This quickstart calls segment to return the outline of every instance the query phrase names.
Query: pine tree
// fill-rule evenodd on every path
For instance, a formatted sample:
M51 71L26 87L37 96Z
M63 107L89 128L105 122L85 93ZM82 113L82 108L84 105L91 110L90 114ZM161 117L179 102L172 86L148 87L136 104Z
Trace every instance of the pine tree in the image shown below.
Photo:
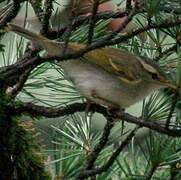
M0 51L1 55L0 66L0 179L5 180L20 179L31 180L39 180L53 179L96 179L101 180L106 179L145 180L155 179L164 180L177 180L181 179L181 131L181 105L180 98L181 64L181 2L177 0L172 1L160 0L133 0L117 1L122 8L115 11L97 11L102 1L95 0L90 7L83 5L92 11L85 14L77 13L76 5L80 1L74 0L73 4L66 7L62 12L55 8L56 4L60 8L58 2L51 0L38 1L14 0L9 1L4 0L0 2ZM85 98L79 93L60 67L55 59L50 56L45 56L41 49L19 36L7 31L7 24L17 18L21 9L25 9L25 14L21 20L28 29L28 22L27 15L31 5L37 19L29 25L35 28L38 22L41 34L52 40L65 42L65 48L69 42L75 42L87 44L82 53L76 52L72 55L79 58L88 51L107 46L120 49L134 53L135 55L147 57L156 61L178 88L175 92L167 88L163 89L150 95L133 108L135 113L123 111L111 113L106 107L95 104L88 104ZM110 23L113 19L121 20L118 25L119 33ZM69 61L72 53L61 55L65 61ZM69 15L64 23L58 20L64 14ZM55 29L51 26L58 23ZM64 11L69 9L71 12Z

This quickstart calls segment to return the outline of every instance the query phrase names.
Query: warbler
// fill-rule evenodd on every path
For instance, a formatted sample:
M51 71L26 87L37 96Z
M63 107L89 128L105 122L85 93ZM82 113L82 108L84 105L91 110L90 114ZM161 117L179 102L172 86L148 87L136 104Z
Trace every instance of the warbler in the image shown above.
M169 87L176 90L176 86L172 83L170 81L162 70L156 62L152 60L145 57L139 57L129 52L114 48L106 47L105 48L97 49L88 52L79 58L60 61L59 60L59 64L73 83L79 92L89 100L102 105L110 107L121 108L125 108L130 106L141 100L147 96L151 93L161 88L165 87ZM30 40L35 42L41 46L46 50L49 55L57 56L61 54L65 43L59 43L48 39L38 34L32 32L14 24L8 24L8 29ZM85 44L72 43L70 42L67 48L67 52L77 51L86 46Z

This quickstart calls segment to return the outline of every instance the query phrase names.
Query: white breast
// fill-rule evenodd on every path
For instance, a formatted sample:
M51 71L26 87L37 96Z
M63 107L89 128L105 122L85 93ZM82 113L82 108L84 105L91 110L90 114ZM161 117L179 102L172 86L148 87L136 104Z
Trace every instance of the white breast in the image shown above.
M116 106L127 107L137 102L142 99L150 93L155 90L159 89L161 87L156 86L151 88L150 87L147 83L143 83L135 85L127 85L119 79L95 65L79 60L69 60L62 63L61 64L62 67L65 71L68 76L72 81L79 92L88 99L100 104L108 106ZM95 96L96 93L96 98Z

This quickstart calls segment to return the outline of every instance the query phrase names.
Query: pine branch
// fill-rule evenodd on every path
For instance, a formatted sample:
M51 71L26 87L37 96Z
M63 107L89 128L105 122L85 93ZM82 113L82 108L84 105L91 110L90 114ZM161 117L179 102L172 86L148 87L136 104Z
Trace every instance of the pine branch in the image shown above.
M38 56L34 57L28 58L23 58L19 61L17 61L14 65L10 65L5 67L1 67L0 70L0 74L1 74L0 78L0 82L2 83L4 87L12 86L16 84L19 80L19 79L24 73L26 71L29 69L33 69L42 63L43 63L42 58Z
M123 12L122 11L120 12L113 12L108 11L106 12L101 12L96 14L95 16L96 22L100 20L105 20L113 18L115 19L116 18L120 18L124 17L128 15L128 12L127 11ZM88 15L86 16L79 16L73 20L72 29L73 30L77 29L77 27L81 26L83 24L88 23L88 21L91 17L93 15ZM57 38L57 34L59 35L58 38L59 37L66 31L68 27L64 27L58 30L49 29L48 35L47 37L51 39L55 39Z
M84 179L90 177L90 176L94 176L102 173L105 172L112 166L116 159L125 147L129 144L131 140L135 135L136 131L140 128L138 127L137 127L133 130L132 130L126 138L119 146L111 155L106 163L100 167L94 168L91 170L85 170L81 172L82 179L83 177Z
M84 171L91 170L94 166L94 164L100 153L105 146L108 141L108 138L114 125L114 118L113 118L110 116L107 117L107 122L104 128L102 136L99 141L99 142L95 147L93 150L88 156L86 164L85 169L83 169L80 173L77 178L77 180L82 180L86 178Z
M19 115L23 113L27 113L35 117L42 116L49 118L61 117L62 116L74 114L76 112L82 112L86 110L87 106L87 104L85 103L75 103L68 105L64 107L55 108L51 107L48 107L36 105L32 103L20 103L22 104L18 104L16 108L14 110L14 114L15 114ZM95 104L91 106L90 105L89 111L92 112L98 112L104 115L105 116L107 116L107 112L106 108L103 107Z
M129 11L132 9L132 4L131 6L132 0L127 0L126 3L126 10Z
M155 171L157 170L158 166L157 164L153 166L152 167L146 176L147 177L143 180L151 180L151 178L152 178Z
M10 91L6 93L10 96L10 97L15 98L23 88L25 83L26 82L31 71L31 69L29 69L25 71L19 78L18 83L17 81L16 85L13 86L11 90L10 88Z
M49 30L50 25L49 24L50 18L52 14L53 10L53 1L55 0L46 0L45 2L44 13L41 23L42 27L41 29L41 33L46 36Z
M72 114L76 112L81 112L86 110L86 103L76 103L69 105L68 105L65 107L55 108L39 106L40 105L35 105L31 103L21 103L23 104L18 104L15 108L11 107L12 114L19 115L23 114L21 113L26 113L35 117L38 116L42 116L50 118L53 117L59 117ZM176 137L180 137L181 135L181 127L177 127L176 129L167 129L163 126L158 123L159 122L151 121L145 121L144 119L136 117L124 112L120 111L115 113L115 116L119 119L126 121L126 122L135 124L141 127L145 127L163 134L166 134L170 136ZM107 109L99 105L95 105L90 107L90 111L97 112L105 116L106 117L108 116L107 111Z
M41 24L42 21L43 14L44 12L42 8L41 9L42 4L41 0L35 1L37 0L28 0L30 3L33 9L35 14L36 14L36 16Z
M89 17L80 17L74 21L70 28L68 26L58 31L51 31L49 24L49 20L52 12L53 0L46 0L45 11L43 18L41 12L43 12L42 8L37 6L36 1L31 1L36 14L42 24L42 33L52 39L57 38L57 33L64 32L69 28L70 32L89 20L88 19L91 17L88 41L88 46L82 49L77 52L63 53L58 56L50 56L36 57L32 55L23 57L13 65L0 68L0 89L2 92L2 84L6 87L15 85L11 92L12 97L17 95L19 91L21 91L30 73L34 68L43 63L52 61L57 58L60 61L66 60L74 58L78 58L90 51L95 49L104 47L108 45L114 45L123 42L151 29L159 29L179 26L181 23L181 18L174 21L170 21L166 20L156 24L151 23L145 26L135 30L126 35L116 38L119 32L127 26L127 25L138 12L138 5L132 8L130 0L127 0L126 6L129 12L118 12L114 13L110 12L101 13L97 13L98 3L94 5L92 16ZM107 109L104 107L97 105L91 106L89 110L93 112L97 112L103 115L107 118L107 123L104 129L101 139L90 154L86 163L86 167L80 172L79 179L83 179L92 176L93 179L96 179L96 175L106 171L111 167L117 157L123 149L123 148L129 144L137 129L133 130L116 150L111 155L107 162L102 167L95 167L95 163L100 153L104 148L108 140L111 130L114 125L114 121L115 117L124 121L138 125L140 128L145 127L160 133L175 137L181 137L181 127L176 127L173 129L169 129L169 125L177 102L177 92L175 92L175 102L174 100L167 120L165 126L153 121L146 121L145 119L136 117L121 111L117 112L113 115L108 114ZM59 117L69 115L78 112L82 112L86 110L87 104L85 103L76 103L68 105L64 107L54 108L56 107L45 107L29 103L20 103L16 102L12 99L13 102L4 104L6 106L1 106L3 110L3 114L10 114L12 117L26 113L34 117L40 116L49 117ZM119 28L96 42L92 43L95 25L99 19L108 19L111 17L115 18L120 17L126 17L126 18ZM1 16L0 23L0 27L5 25L15 17L20 9L21 0L14 0L13 6L8 11L5 16ZM151 179L157 167L153 166L151 170L147 173L146 180ZM174 46L162 52L167 54L176 49ZM68 44L68 40L64 42ZM159 58L163 55L160 54Z
M88 39L87 37L88 41L87 44L91 44L92 43L92 39L94 34L94 30L96 23L96 16L99 4L99 0L94 0L93 8L92 11L92 15L90 19L89 26Z
M117 33L123 29L125 24L126 24L130 21L134 14L133 10L125 21L117 30L112 32L112 33L98 41L89 45L84 48L79 50L79 51L67 53L65 54L63 53L58 56L49 56L39 57L39 56L31 58L25 61L21 61L14 64L6 67L0 68L0 72L1 76L0 79L1 83L10 84L15 78L19 78L19 76L23 74L22 73L28 69L33 67L34 68L42 63L58 59L59 61L64 60L70 59L74 59L78 58L88 52L98 48L101 48L107 45L114 45L125 41L139 34L151 29L156 29L167 28L171 27L178 26L181 24L181 19L179 19L175 21L168 22L167 20L159 24L153 24L144 26L146 27L140 28L127 35L111 40Z
M179 17L177 20L173 21L168 21L167 19L162 21L161 23L155 23L149 24L143 27L139 28L128 34L124 36L122 36L119 38L115 39L110 42L109 42L105 45L111 45L118 44L136 36L144 32L148 31L152 29L161 29L174 27L179 26L181 25L181 20Z
M167 118L165 128L168 129L169 129L170 122L175 109L176 105L178 101L179 96L179 92L177 91L174 95L172 102L172 103L169 114Z
M162 57L167 56L173 52L173 51L177 52L177 44L174 44L174 45L162 52L156 57L154 59L155 61L159 61Z

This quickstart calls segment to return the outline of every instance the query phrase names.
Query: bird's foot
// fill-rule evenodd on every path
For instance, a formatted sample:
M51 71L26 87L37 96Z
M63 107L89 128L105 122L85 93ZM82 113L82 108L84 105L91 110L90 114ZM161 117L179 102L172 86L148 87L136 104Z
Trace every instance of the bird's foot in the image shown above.
M94 112L89 110L91 109L91 106L95 104L94 102L88 99L86 99L86 102L87 106L86 104L85 115L87 117L92 117L92 115Z
M119 119L117 118L121 116L118 115L120 111L121 111L123 110L119 107L113 106L109 106L107 109L107 114L112 117L116 119Z

